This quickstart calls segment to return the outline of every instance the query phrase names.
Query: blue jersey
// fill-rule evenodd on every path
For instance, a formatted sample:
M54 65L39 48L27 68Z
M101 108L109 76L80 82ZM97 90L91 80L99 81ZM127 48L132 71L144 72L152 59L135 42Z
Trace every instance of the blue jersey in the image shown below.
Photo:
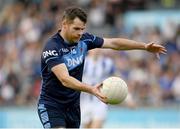
M51 68L59 64L64 63L66 66L70 75L80 81L82 81L83 68L84 64L85 57L87 53L88 50L101 47L103 43L104 42L102 38L98 37L95 36L88 33L84 33L78 43L70 44L69 44L63 40L58 31L58 33L54 35L49 39L44 48L42 54L41 59L42 85L41 92L39 100L39 104L40 103L51 105L68 105L72 103L75 103L80 101L80 92L66 87L62 84L51 70Z

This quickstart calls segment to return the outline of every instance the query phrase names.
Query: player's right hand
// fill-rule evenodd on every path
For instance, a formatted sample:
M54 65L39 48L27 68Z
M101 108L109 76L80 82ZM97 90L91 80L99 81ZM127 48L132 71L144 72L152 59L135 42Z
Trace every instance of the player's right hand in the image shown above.
M107 97L100 92L100 88L101 88L103 84L101 83L102 84L98 84L92 87L93 88L92 91L95 96L103 102L107 104Z

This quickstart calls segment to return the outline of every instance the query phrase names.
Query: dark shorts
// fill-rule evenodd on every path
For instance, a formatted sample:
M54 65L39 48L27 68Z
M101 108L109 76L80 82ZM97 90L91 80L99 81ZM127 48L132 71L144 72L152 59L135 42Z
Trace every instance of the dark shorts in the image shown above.
M79 128L80 126L80 105L78 104L72 105L65 108L58 108L47 105L42 104L38 104L38 114L42 124L44 128L56 128L60 127L69 128Z

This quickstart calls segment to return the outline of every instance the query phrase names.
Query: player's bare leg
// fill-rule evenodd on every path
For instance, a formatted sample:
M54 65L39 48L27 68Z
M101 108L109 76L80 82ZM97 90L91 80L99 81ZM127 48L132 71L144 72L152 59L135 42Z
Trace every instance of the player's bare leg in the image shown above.
M104 121L105 120L99 120L95 119L97 120L93 120L91 124L91 127L89 128L102 128Z
M56 129L67 129L64 127L55 127L57 128L53 128Z
M83 126L85 127L83 128L91 128L92 122L91 120L90 122L89 122Z

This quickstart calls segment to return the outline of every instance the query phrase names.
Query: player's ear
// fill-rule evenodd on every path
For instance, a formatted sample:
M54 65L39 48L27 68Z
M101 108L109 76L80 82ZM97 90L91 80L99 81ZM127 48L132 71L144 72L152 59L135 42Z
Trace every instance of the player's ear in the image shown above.
M62 26L66 26L67 24L67 20L65 18L62 22Z
M62 22L62 26L66 29L68 28L71 23L72 22L66 19L65 18Z
M62 24L62 28L65 30L67 30L68 27L66 21L63 21Z

